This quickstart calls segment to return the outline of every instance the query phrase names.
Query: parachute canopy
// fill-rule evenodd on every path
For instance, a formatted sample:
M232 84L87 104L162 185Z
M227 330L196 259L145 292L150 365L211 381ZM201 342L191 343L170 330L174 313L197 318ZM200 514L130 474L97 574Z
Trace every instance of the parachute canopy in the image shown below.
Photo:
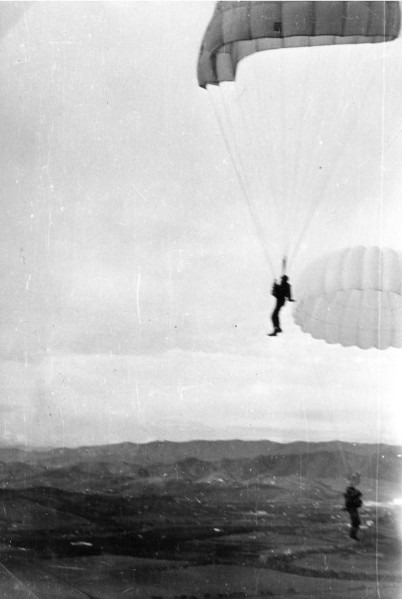
M296 291L298 300L294 312L294 319L304 332L310 333L313 337L333 344L337 343L346 346L357 346L363 349L374 348L402 347L402 256L392 249L359 246L330 253L308 266L301 276Z
M398 35L400 24L400 11L399 2L390 1L382 2L375 1L367 2L356 1L346 2L318 1L306 2L302 1L260 2L225 1L218 2L214 14L203 38L198 65L198 80L201 87L235 79L237 64L244 58L256 52L289 47L383 42L395 39Z

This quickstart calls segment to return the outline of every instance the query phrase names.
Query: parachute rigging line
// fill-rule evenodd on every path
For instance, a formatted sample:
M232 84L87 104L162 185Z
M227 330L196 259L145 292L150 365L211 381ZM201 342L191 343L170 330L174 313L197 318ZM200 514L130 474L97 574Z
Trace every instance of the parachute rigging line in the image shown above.
M381 188L379 207L379 221L380 225L379 232L380 249L383 247L383 242L382 235L384 215L383 207L385 190L384 187L385 182L384 177L385 153L385 104L386 86L384 60L382 63L382 93L381 114L382 126L381 161L380 190ZM379 575L379 529L378 525L379 513L379 491L378 487L380 459L379 452L381 437L380 438L381 418L381 409L382 405L381 398L381 394L377 392L377 443L376 476L376 547L375 558L377 595L380 597ZM378 328L377 339L379 344L381 332L381 297L380 295L378 310ZM379 271L380 280L382 280L382 263L380 260ZM385 55L385 49L383 45L382 52L383 58ZM379 356L376 360L380 360ZM377 383L377 389L379 388Z
M380 459L380 446L381 438L380 434L381 426L381 417L382 407L381 394L377 392L377 443L376 466L376 504L375 508L376 528L375 544L376 548L375 555L376 584L377 596L381 598L379 582L380 578L379 565L379 528L378 524L379 518L379 481ZM383 207L384 197L384 183L385 147L385 95L386 91L384 62L383 61L382 76L382 95L383 99L381 107L382 130L381 151L380 199L379 206L379 221L380 225L379 234L379 240L380 248L384 247L382 235L384 215ZM382 299L381 294L378 299L378 310L377 343L380 344L381 334L381 316L382 312L381 307ZM381 281L383 277L383 266L380 260L379 269L379 277ZM380 388L377 381L377 389ZM383 47L383 57L385 55ZM376 360L380 360L379 356Z
M335 409L334 402L330 400L330 408L329 410L332 429L335 430L336 436L335 442L336 442L341 459L344 470L345 478L352 470L351 465L345 454L340 436L340 429L338 420L336 415L340 411ZM327 380L324 381L318 370L316 363L313 356L311 347L309 344L308 349L310 355L310 359L313 366L313 372L319 387L322 389L327 389Z
M279 222L279 209L276 195L270 185L265 186L262 180L260 169L258 167L256 171L259 194L260 198L265 198L266 194L266 187L269 187L268 192L269 198L272 199L272 210L274 213L274 222ZM240 117L243 123L243 128L249 138L250 145L254 145L255 141L255 135L246 116L247 112L244 108L240 99L241 94L238 93L235 85L234 89L237 100L236 105L238 108ZM249 196L250 208L254 216L253 217L258 225L258 227L261 232L260 240L268 253L270 252L267 248L268 244L266 240L267 236L263 226L259 225L259 219L257 214L253 207L254 205L252 199L253 195L250 191ZM271 265L272 276L276 276L276 272ZM271 203L265 204L266 209L271 209ZM243 171L244 179L246 176ZM242 155L240 151L238 155ZM246 88L242 93L248 89Z
M279 217L279 210L278 203L276 195L273 190L271 185L265 186L262 180L260 168L256 168L256 172L260 197L265 199L266 191L266 187L269 187L268 192L270 199L272 198L272 207L275 213L274 221L278 223ZM237 100L237 104L239 108L239 113L241 117L243 124L243 128L247 133L249 137L250 144L255 145L255 132L252 131L252 126L249 119L247 117L247 111L245 111L240 98L241 94L236 93ZM266 208L270 208L270 204L265 204ZM266 237L266 233L264 233L264 241Z
M250 190L250 185L246 175L246 170L243 163L242 157L242 153L239 147L237 138L235 134L233 134L233 142L239 166L238 171L242 176L248 193L244 195L255 229L258 238L263 248L264 254L273 276L275 276L275 272L270 255L267 237L263 226L261 225L260 220L254 206L252 198L252 193ZM236 130L234 124L231 120L231 113L225 101L225 96L223 93L222 98L222 102L224 109L224 113L229 124L229 130L235 132ZM232 154L232 159L235 163L234 154Z
M381 161L380 184L380 195L378 213L379 233L379 238L378 242L381 250L383 247L383 233L384 211L384 203L385 191L384 187L385 183L384 175L385 159L384 144L385 146L385 101L386 89L385 76L384 61L382 64L382 92L381 115ZM382 299L379 295L378 302L378 311L377 340L379 344L381 336L381 327L382 323L381 321L382 311L381 309ZM382 280L383 270L382 262L380 260L379 269L379 280ZM383 46L382 52L383 58L385 55L384 48Z
M282 259L282 275L285 275L286 273L287 260L287 256L285 255Z
M251 70L253 81L254 86L260 99L258 101L255 108L264 106L264 94L261 90L261 84L262 78L258 73L256 69L256 65L254 60L250 59L249 62L249 66L251 66ZM275 208L277 216L278 217L280 213L278 199L271 185L270 186L270 197L272 198ZM272 171L269 180L275 179L276 172ZM245 111L242 106L242 113L243 113L245 122L246 122L245 115ZM258 168L258 174L261 179L260 171ZM248 121L250 130L250 118ZM254 137L256 132L254 130ZM258 130L257 133L261 133ZM259 118L257 122L259 122ZM261 113L261 107L260 110Z
M250 197L250 195L245 177L243 176L236 163L235 157L224 126L222 118L220 116L219 111L213 99L213 94L209 93L208 96L210 97L219 126L234 168L234 170L238 179L243 196L245 200L257 235L261 243L265 258L273 276L275 276L275 271L264 241L264 232L254 211ZM207 86L207 90L209 91L209 86ZM241 164L240 158L239 163Z
M298 253L301 245L307 233L314 221L313 217L321 203L323 205L328 201L328 197L326 195L328 189L332 183L339 167L344 157L342 152L339 152L332 166L331 171L326 179L316 191L316 198L311 204L309 209L305 217L296 242L289 257L289 261L292 265L295 257ZM357 120L354 118L352 125L348 128L347 133L343 141L344 146L347 147L357 127ZM362 94L363 102L363 107L367 102L368 96L368 92L373 82L370 79L367 83ZM345 113L345 109L341 112Z
M311 97L307 95L307 85L303 86L302 105L306 107L301 117L300 122L303 122L311 111L312 104L311 100L307 100ZM292 181L298 182L300 175L300 168L301 161L297 160L293 160L292 177ZM295 154L296 158L300 154L302 143L301 127L299 127L299 136L298 134L295 150ZM290 250L290 226L287 229L287 237L286 242L284 245L284 252L288 257ZM310 82L313 61L311 60L308 64L308 69L306 75L306 80ZM290 193L290 188L289 186L286 201L289 208L291 202Z

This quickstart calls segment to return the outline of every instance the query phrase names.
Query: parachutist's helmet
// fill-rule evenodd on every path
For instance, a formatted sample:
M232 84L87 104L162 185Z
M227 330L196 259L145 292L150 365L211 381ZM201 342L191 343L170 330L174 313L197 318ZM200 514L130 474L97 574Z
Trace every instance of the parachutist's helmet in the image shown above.
M287 275L283 275L282 277L282 281L286 282L287 280L288 282L288 277Z

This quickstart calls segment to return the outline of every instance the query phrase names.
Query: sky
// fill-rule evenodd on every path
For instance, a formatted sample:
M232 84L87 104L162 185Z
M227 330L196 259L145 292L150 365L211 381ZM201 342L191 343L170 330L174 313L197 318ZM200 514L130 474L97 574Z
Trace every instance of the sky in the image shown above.
M307 335L294 324L290 304L283 309L283 336L269 339L272 275L260 241L275 239L281 224L268 219L265 239L257 235L208 92L197 86L196 67L201 38L214 9L213 2L66 2L0 3L0 148L4 163L0 172L2 195L0 254L1 285L0 370L0 444L34 447L199 439L343 440L402 444L400 350L363 350L326 344ZM324 173L306 175L312 148L297 148L297 188L312 196L311 213L316 217L302 245L290 275L326 250L349 245L381 243L401 249L402 208L399 204L402 116L400 84L393 74L402 59L400 40L370 51L367 69L356 69L382 81L379 87L366 87L356 78L352 100L348 93L351 83L342 74L342 63L325 63L325 87L294 88L291 71L282 76L290 97L310 98L309 111L314 116L315 106L335 93L328 87L335 72L342 105L352 106L347 123L331 100L327 100L327 127L318 133L344 151L336 169L329 169L334 149L322 156ZM270 144L266 160L268 178L285 163L277 148L282 139L274 118L271 122L277 142ZM314 203L330 171L332 182L321 205ZM340 121L347 133L341 139L333 134ZM276 183L281 190L288 180L286 169ZM250 147L251 162L255 165L260 152ZM273 58L282 73L283 57ZM298 66L299 86L306 74ZM310 82L317 80L310 66Z

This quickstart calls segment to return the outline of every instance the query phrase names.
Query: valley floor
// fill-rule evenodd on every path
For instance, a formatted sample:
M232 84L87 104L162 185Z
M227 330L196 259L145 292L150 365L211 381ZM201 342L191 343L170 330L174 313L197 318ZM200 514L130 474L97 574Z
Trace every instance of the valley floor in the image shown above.
M82 495L65 497L64 508L70 531L62 527L62 519L55 524L54 513L51 528L44 521L35 529L35 518L26 528L21 521L3 529L3 545L0 551L0 596L6 599L114 599L128 597L142 599L250 599L273 597L308 599L348 599L400 599L402 592L401 544L398 529L402 522L397 507L369 505L362 511L363 524L359 543L348 538L348 516L335 501L286 502L259 489L258 506L253 496L242 496L225 506L219 496L189 497L148 497L141 507L106 497L96 497L99 514L110 503L108 516L103 522L90 500L82 506ZM42 493L27 490L9 498L14 502L31 494L37 506ZM58 498L58 511L62 510L63 496ZM76 517L76 527L69 525Z

